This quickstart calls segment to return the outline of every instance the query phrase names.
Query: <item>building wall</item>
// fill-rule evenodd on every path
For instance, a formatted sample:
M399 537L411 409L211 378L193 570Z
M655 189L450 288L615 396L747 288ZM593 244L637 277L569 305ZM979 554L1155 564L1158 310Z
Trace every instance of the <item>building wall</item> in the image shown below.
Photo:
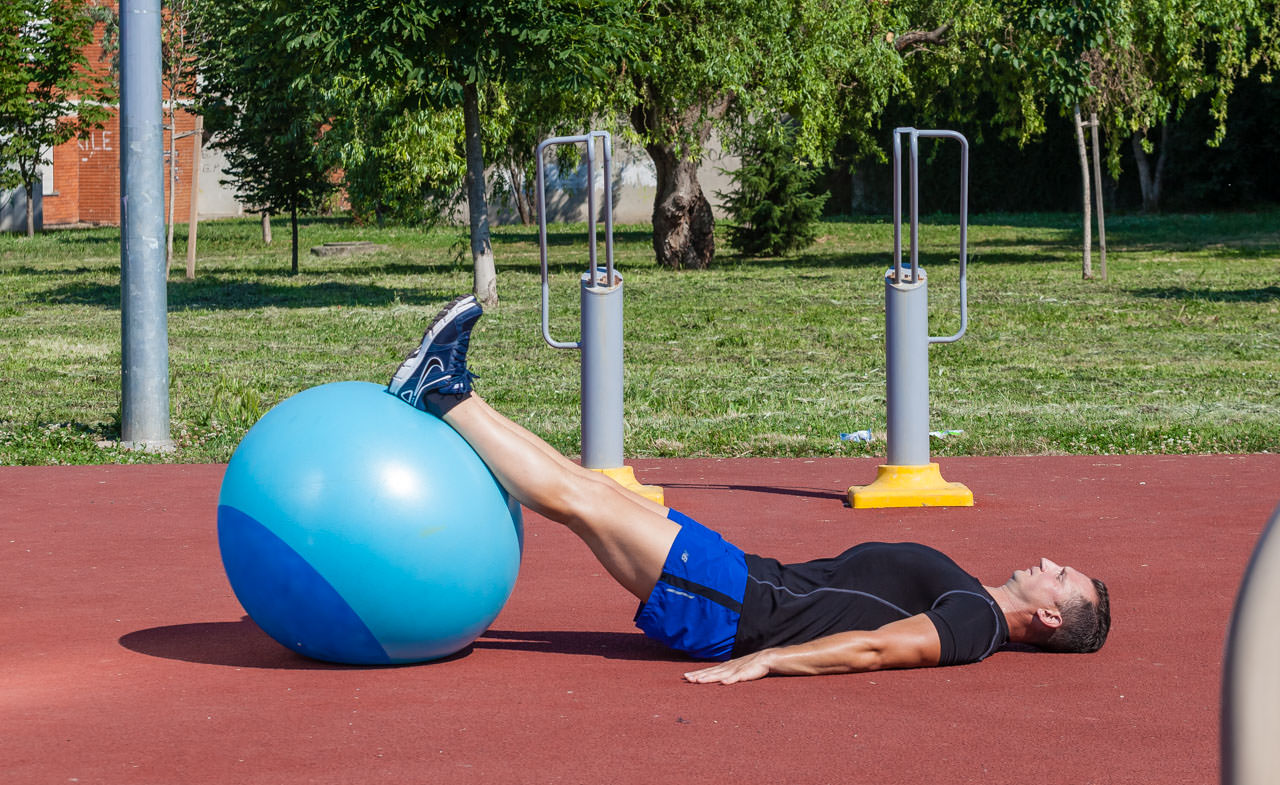
M9 190L0 190L0 232L14 232L25 233L27 229L26 212L27 198L25 188L20 186ZM38 188L33 191L33 223L35 231L40 231L43 227L42 191Z
M46 225L114 225L120 222L120 125L118 116L113 116L103 127L57 147L53 152L52 173L53 191L44 196ZM185 223L189 216L191 193L191 167L194 159L195 137L191 135L176 140L176 187L166 187L166 212L171 197L177 197L174 206L174 223ZM195 117L183 110L179 110L175 121L178 135L194 130ZM168 162L169 135L167 129L163 134L166 157L165 175L167 181L170 176ZM220 172L207 174L215 186Z

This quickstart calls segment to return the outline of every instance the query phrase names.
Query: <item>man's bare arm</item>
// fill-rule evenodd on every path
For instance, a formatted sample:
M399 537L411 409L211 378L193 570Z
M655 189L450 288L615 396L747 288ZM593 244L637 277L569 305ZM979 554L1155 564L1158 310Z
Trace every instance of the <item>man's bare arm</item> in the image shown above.
M940 658L940 643L934 623L924 613L885 625L877 630L838 633L801 644L763 650L710 667L686 673L683 678L694 683L719 683L728 684L757 679L770 675L816 675L871 671L893 668L927 667L937 665Z

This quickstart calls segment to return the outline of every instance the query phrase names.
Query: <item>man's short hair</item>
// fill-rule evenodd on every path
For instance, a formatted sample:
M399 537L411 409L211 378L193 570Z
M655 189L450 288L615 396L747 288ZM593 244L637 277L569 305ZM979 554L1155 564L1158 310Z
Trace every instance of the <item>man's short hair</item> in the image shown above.
M1057 652L1086 653L1096 652L1105 642L1109 632L1110 621L1109 596L1106 585L1098 579L1091 579L1098 598L1096 603L1091 602L1079 592L1061 606L1062 623L1042 645L1044 649Z

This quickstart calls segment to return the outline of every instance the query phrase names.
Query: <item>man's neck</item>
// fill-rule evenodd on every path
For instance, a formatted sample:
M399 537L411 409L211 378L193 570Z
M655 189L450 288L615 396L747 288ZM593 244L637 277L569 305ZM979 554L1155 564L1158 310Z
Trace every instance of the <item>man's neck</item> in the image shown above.
M1028 633L1030 626L1030 622L1034 615L1034 610L1029 608L1009 591L1008 587L1003 585L998 587L984 587L1000 608L1005 618L1009 633L1010 642L1027 642Z

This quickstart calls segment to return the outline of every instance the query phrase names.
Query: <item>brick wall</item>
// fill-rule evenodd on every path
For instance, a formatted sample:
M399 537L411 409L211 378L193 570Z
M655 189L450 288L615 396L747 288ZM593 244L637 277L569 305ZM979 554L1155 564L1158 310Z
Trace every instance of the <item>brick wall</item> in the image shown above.
M118 117L113 116L102 128L61 145L53 150L53 193L44 195L44 225L94 224L117 225L120 218L120 130ZM174 223L185 223L189 216L191 193L191 175L195 138L190 136L177 140L176 187L171 187L169 165L165 165L166 223L170 197L175 197ZM91 68L103 74L108 70L100 44L103 29L99 26L93 43L84 49ZM194 116L180 109L177 113L176 128L178 134L194 129ZM169 130L164 130L163 143L167 156L169 147ZM107 6L115 8L116 2L106 2ZM167 113L162 122L168 123Z
M103 127L55 148L53 156L53 194L45 195L45 225L92 224L118 225L120 214L120 130L118 117L112 117ZM191 193L191 168L194 154L195 136L188 136L176 141L176 187L169 189L170 170L166 158L166 222L170 196L177 195L174 207L174 223L185 223L189 216ZM179 109L176 124L178 135L194 129L195 117ZM169 134L166 129L163 140L167 156L169 146Z

